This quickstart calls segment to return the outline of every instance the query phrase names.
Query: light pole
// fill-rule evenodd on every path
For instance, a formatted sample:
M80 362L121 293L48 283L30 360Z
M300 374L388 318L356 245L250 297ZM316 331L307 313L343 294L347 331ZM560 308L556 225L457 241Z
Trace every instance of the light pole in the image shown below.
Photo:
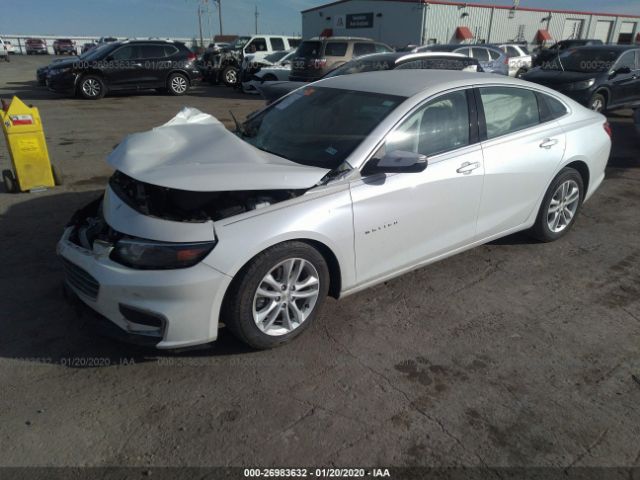
M217 4L218 8L219 26L221 37L223 34L223 23L222 18L221 1L223 0L212 0Z
M258 32L258 20L259 14L257 4L255 6L255 33L257 36Z

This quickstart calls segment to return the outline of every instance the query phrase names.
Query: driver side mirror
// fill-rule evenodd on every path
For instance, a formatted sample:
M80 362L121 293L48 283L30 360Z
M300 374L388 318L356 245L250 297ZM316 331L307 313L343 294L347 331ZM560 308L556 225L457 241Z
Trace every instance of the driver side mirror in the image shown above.
M624 66L614 70L614 72L613 73L617 75L622 74L627 74L631 73L631 68L628 66Z
M396 150L385 154L382 158L372 158L365 166L362 171L362 176L367 176L382 173L416 173L424 171L427 168L428 162L427 156L418 153Z

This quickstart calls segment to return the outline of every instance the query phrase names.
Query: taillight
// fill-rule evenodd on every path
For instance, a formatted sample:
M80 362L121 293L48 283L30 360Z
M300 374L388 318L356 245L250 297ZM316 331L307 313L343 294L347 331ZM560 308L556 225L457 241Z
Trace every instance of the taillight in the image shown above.
M509 63L509 57L507 56L505 56L503 63L506 65L510 64Z
M613 135L611 127L608 121L603 124L603 127L605 131L609 136L611 139Z
M314 60L314 68L319 69L320 69L326 66L327 62L327 60L323 58L324 59L318 59Z
M193 61L196 60L196 54L192 52L190 52L187 56L187 60L189 61Z

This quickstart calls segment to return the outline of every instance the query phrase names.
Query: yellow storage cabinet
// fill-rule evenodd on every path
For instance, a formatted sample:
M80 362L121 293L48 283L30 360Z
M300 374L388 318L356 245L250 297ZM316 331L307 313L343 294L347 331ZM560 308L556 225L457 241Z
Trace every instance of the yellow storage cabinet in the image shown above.
M3 170L2 174L6 192L16 192L53 187L56 183L56 174L50 162L41 119L37 108L28 106L18 98L14 96L10 104L0 111L4 133L12 164L12 170Z

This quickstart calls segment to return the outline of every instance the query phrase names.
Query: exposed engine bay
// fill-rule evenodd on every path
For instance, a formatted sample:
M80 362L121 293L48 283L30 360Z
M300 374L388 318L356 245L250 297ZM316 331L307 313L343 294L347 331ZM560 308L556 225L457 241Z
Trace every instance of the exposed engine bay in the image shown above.
M302 195L307 190L268 190L201 192L181 190L149 184L136 180L117 170L111 178L109 184L116 194L132 208L143 214L174 221L201 222L211 220L215 221L234 216L245 212L262 208Z

